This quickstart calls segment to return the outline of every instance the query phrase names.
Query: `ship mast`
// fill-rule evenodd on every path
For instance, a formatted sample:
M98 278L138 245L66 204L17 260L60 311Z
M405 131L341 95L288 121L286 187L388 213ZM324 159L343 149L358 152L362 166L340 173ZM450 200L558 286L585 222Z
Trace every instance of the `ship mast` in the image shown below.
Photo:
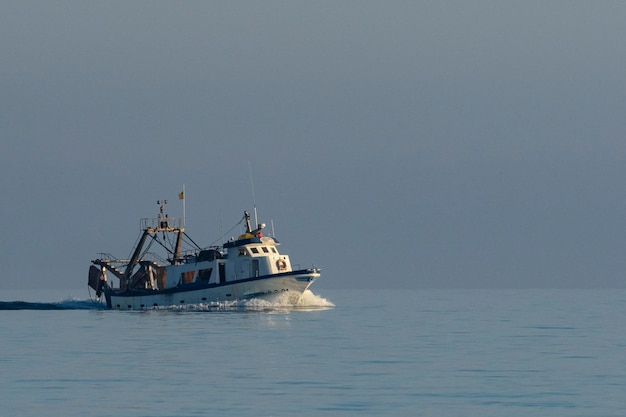
M180 256L183 239L184 228L180 226L180 219L170 219L167 213L165 213L165 205L169 202L166 200L160 200L156 202L160 207L157 219L142 219L143 228L141 237L138 242L127 265L124 273L120 280L129 283L134 270L140 259L146 240L150 236L168 251L172 255L171 264L175 264L180 261ZM176 241L173 250L168 249L164 244L158 241L157 236L159 232L166 233L176 233Z
M161 232L171 232L176 233L176 241L172 255L172 264L177 263L180 258L182 244L184 231L184 227L180 223L179 219L170 219L167 213L165 213L165 205L168 203L167 200L161 200L156 203L160 205L160 211L158 217L158 224L157 228L154 232L156 233ZM174 221L174 225L170 223Z

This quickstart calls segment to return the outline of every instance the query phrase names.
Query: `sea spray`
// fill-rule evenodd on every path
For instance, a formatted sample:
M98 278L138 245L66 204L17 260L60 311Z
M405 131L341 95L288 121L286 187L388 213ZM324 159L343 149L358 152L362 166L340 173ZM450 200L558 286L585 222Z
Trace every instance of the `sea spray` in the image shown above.
M290 311L322 310L336 307L332 302L320 296L315 294L311 290L306 290L299 299L290 294L284 293L278 295L270 300L261 298L255 298L244 300L225 301L183 305L161 306L147 308L151 310L184 311L260 311L268 312L275 311L283 312Z

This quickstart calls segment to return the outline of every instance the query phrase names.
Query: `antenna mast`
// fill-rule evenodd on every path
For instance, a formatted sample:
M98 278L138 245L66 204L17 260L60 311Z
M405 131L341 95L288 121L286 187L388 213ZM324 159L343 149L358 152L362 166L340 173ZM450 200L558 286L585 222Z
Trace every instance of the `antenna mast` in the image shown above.
M251 186L253 202L253 206L255 219L255 228L259 227L258 226L258 220L256 202L255 196L254 185L251 167L251 163L249 161L249 170Z

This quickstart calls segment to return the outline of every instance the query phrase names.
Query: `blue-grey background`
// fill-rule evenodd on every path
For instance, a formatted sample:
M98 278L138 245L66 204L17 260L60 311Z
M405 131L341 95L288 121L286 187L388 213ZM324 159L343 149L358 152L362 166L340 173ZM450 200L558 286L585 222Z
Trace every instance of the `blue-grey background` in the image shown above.
M2 224L0 288L77 288L85 285L89 262L100 251L126 257L138 233L138 218L156 215L156 199L170 199L170 215L183 214L176 196L185 183L188 232L204 245L220 237L220 223L229 229L252 204L250 170L261 221L274 223L277 237L294 262L324 268L317 288L532 287L614 287L623 285L626 157L624 2L548 1L501 2L481 1L264 1L108 2L3 0L0 4L0 213Z

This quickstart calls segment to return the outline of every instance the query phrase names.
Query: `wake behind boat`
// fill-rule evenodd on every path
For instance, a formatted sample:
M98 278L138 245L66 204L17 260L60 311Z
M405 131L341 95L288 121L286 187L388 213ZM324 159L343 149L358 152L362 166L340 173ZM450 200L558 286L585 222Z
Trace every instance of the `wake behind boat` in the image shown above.
M286 296L292 304L297 304L304 293L320 275L320 269L314 268L293 270L289 255L280 254L277 248L279 242L272 237L263 236L264 223L252 229L249 214L246 210L239 224L245 222L245 233L219 246L200 247L185 233L184 220L179 218L170 218L165 212L166 200L157 202L161 208L158 217L141 219L141 233L130 259L119 259L105 253L91 263L88 284L95 291L98 298L104 297L108 308L126 310L151 308L165 306L208 303L259 298L271 301ZM161 254L151 251L154 244L165 253ZM191 244L194 248L183 251L183 243ZM108 279L112 276L118 280L117 287Z

